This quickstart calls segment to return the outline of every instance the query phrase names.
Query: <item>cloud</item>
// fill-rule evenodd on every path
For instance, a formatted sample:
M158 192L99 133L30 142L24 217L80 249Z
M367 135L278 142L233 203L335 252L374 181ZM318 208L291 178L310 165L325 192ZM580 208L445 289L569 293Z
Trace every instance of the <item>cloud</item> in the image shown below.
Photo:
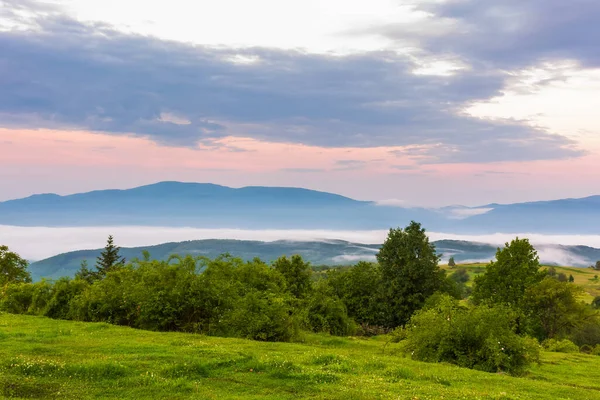
M358 147L411 146L416 150L403 155L423 163L522 161L576 157L583 154L570 139L528 126L524 121L486 121L461 112L469 104L499 95L508 76L502 71L471 68L446 76L417 75L412 72L419 65L413 58L394 52L372 52L341 57L261 48L243 49L203 47L118 32L103 24L83 24L54 11L32 9L30 14L38 17L30 29L0 31L0 82L4 90L0 102L0 115L3 127L29 128L81 129L147 137L162 145L196 147L226 136L250 137L264 141L294 143L326 147ZM23 4L33 7L36 3L11 1L7 3L9 10ZM361 167L356 164L339 167L356 169ZM255 61L239 63L239 59Z
M415 9L429 13L429 17L414 24L396 24L373 28L371 33L376 32L398 41L405 41L409 38L423 47L430 53L447 57L453 55L478 68L482 68L486 64L498 68L517 69L541 63L568 60L577 60L584 67L600 67L600 54L597 50L597 39L600 35L600 3L596 0L506 0L498 1L462 0L450 0L441 2L423 2L416 4Z

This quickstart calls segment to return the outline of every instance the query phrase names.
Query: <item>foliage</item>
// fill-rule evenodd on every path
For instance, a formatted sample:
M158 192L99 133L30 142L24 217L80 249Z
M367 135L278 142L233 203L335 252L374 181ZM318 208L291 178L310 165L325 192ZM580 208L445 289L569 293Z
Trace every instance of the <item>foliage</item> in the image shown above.
M385 325L392 327L404 325L417 310L421 308L427 298L440 288L445 278L445 272L439 268L438 263L440 258L436 253L434 245L430 243L421 225L413 221L404 229L390 229L387 237L377 255L377 259L381 267L383 298L386 308L387 320Z
M343 302L334 294L332 289L324 282L318 282L313 293L308 303L307 312L307 317L310 329L316 332L325 332L333 335L344 336L353 334L356 329L354 322L348 316Z
M454 268L456 265L455 260L453 256L452 256L449 258L448 265L450 268Z
M311 275L312 271L310 267L310 263L304 261L300 255L293 255L290 260L286 256L281 257L274 262L273 266L277 271L283 275L287 284L287 289L291 294L297 298L303 298L309 295L311 287Z
M104 249L97 259L96 266L96 271L92 273L92 278L103 279L107 273L117 267L125 264L125 259L119 255L120 248L114 245L113 235L109 235ZM79 271L86 279L84 266L82 266L82 270Z
M446 295L440 297L432 304L416 313L411 319L406 332L406 350L411 353L413 359L430 362L446 362L469 368L490 372L504 371L513 374L520 374L533 362L539 362L539 346L535 340L515 334L516 322L516 314L504 306L491 307L486 305L468 308L460 305L453 299Z
M339 269L328 271L326 282L331 286L333 294L342 300L347 310L348 315L365 328L385 325L386 321L385 304L383 297L382 286L382 278L381 269L378 264L361 261L351 268L345 269Z
M540 270L539 259L535 250L528 240L517 238L504 246L496 252L496 260L489 263L484 274L475 278L472 296L475 303L501 304L518 309L522 308L526 289L542 280L546 273Z
M556 339L548 339L542 342L542 347L546 350L551 352L572 353L578 353L580 350L578 346L569 340L565 339L560 340Z
M583 345L593 346L600 345L600 321L597 317L589 319L584 323L573 330L570 336L570 340L579 346L585 346Z
M530 324L533 324L533 328L538 338L542 339L568 335L572 330L583 323L589 315L587 307L578 298L584 292L581 288L572 284L548 277L540 282L533 285L526 289L523 304L524 309Z
M19 283L11 283L0 287L0 310L3 311L16 314L23 314L27 313L31 305L33 295L34 285L30 283L17 282Z
M465 283L469 281L470 279L469 275L466 269L467 268L458 268L456 271L449 276L452 280L458 283Z
M27 269L28 263L25 259L21 258L17 253L10 251L8 247L4 245L0 245L0 286L8 283L31 282L31 275Z

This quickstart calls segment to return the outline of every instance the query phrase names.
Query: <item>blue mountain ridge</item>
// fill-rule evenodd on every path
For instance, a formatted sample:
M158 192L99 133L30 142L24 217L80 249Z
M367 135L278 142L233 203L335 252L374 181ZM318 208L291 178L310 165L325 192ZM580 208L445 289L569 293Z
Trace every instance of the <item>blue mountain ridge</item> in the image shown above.
M384 229L405 225L412 220L420 222L430 231L470 234L494 233L600 234L600 195L583 198L510 204L493 204L477 207L447 207L436 209L417 207L408 208L380 205L372 201L359 201L336 194L293 187L268 187L254 186L234 188L207 183L186 183L169 181L122 190L101 190L64 196L53 194L34 195L26 198L0 202L0 224L22 226L122 226L126 225L250 229L348 229L353 230ZM464 214L459 218L453 212L458 209L465 211L490 210L476 215Z

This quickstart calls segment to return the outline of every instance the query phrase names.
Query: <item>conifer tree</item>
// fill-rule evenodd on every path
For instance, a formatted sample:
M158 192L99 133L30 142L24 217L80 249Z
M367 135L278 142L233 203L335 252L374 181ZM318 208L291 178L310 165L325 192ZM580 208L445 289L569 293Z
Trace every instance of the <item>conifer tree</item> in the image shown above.
M116 267L125 264L125 258L121 257L119 253L120 247L114 246L113 236L109 235L106 246L99 257L97 257L96 267L97 271L96 274L99 279L104 278L108 272L112 270Z

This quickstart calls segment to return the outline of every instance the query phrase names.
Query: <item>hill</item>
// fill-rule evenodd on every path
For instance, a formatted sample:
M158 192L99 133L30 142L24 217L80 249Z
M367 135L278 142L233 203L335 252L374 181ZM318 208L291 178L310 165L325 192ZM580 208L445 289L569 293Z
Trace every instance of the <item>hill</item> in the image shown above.
M160 182L154 184L123 190L101 190L64 196L53 194L40 194L21 199L0 202L0 225L33 226L158 226L181 227L258 229L338 229L358 230L385 229L397 226L405 226L412 220L419 221L431 231L469 234L494 233L600 234L600 195L586 198L510 204L491 204L478 207L453 206L434 209L416 207L406 208L380 204L370 201L359 201L335 194L293 187L243 187L239 189L205 183Z
M360 260L374 260L380 245L355 243L340 240L318 241L276 241L270 242L234 240L197 240L191 241L165 243L159 245L128 248L122 248L121 253L126 259L141 258L143 250L148 250L153 258L163 260L174 254L195 256L202 255L213 258L226 252L246 260L250 260L257 257L267 262L271 262L283 255L299 254L314 265L344 265L353 264ZM62 254L32 263L29 268L35 281L41 278L58 278L62 276L73 276L80 267L82 261L86 260L90 266L94 265L101 249L81 250ZM457 262L487 262L494 258L497 247L490 244L450 240L435 241L437 252L443 255L443 261L453 256ZM539 246L542 262L549 264L562 264L587 267L600 258L600 249L582 246L549 246Z
M194 398L211 399L378 399L399 398L422 399L559 399L587 400L599 397L600 385L593 372L600 367L600 357L582 354L542 353L542 365L531 367L524 377L517 378L502 374L493 374L442 364L422 363L403 357L396 344L385 345L385 338L346 338L307 334L303 343L269 343L245 340L210 337L192 334L141 331L99 323L83 323L0 313L0 396L10 398L79 399L152 399L159 398L182 399Z
M155 184L124 190L103 190L65 196L45 194L0 203L0 224L24 226L99 226L130 225L153 226L185 226L189 227L263 229L283 228L372 229L409 222L412 217L430 220L435 213L422 209L403 209L395 207L379 206L372 202L358 201L334 194L298 188L272 187L245 187L237 189L212 184L198 183L161 182Z

